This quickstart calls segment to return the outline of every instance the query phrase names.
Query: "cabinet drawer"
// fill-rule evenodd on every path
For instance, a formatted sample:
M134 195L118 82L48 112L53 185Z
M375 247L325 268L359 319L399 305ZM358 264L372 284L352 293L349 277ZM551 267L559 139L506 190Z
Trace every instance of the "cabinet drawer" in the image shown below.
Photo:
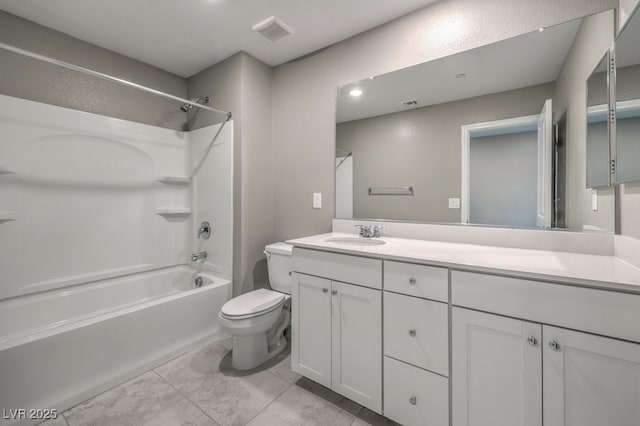
M448 305L442 303L388 292L384 292L384 354L394 358L437 373L448 377L449 358L448 353Z
M319 276L332 280L355 284L378 289L382 289L382 260L376 259L333 253L294 247L293 252L293 265L294 271L310 275Z
M436 300L444 302L448 302L448 270L444 268L390 261L384 261L384 289L409 295Z
M384 357L384 415L389 418L406 426L418 425L423 426L449 426L449 382L447 378L431 373L393 359Z
M640 295L521 279L460 271L452 271L451 278L452 304L460 306L582 331L634 341L640 343Z

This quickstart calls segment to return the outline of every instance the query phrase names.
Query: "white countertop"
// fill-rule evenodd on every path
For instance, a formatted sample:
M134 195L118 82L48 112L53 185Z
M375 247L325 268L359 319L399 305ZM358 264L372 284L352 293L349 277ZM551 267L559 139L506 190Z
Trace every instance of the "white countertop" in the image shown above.
M380 238L386 244L371 246L356 246L324 241L332 237L354 237L358 235L341 233L328 233L290 240L286 242L298 247L355 255L448 267L459 270L472 271L505 275L521 278L540 280L592 287L610 290L640 293L640 269L614 256L609 256L489 246L387 237Z

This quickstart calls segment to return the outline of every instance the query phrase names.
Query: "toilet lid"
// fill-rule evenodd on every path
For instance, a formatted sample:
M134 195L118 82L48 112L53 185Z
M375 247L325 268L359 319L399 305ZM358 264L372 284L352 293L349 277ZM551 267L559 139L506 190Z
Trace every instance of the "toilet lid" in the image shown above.
M234 298L225 303L220 311L227 317L237 317L256 316L274 309L284 302L285 298L284 294L274 291L266 289L259 289Z

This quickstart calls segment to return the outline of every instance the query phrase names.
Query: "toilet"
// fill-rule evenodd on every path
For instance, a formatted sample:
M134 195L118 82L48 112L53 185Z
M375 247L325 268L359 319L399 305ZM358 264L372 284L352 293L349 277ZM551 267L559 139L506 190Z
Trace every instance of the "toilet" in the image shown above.
M218 323L222 330L233 337L232 368L239 370L246 370L259 366L279 353L287 346L284 332L290 322L290 308L284 304L290 299L292 275L292 245L280 242L265 246L264 252L267 257L268 272L271 289L258 289L233 298L224 304L219 314Z

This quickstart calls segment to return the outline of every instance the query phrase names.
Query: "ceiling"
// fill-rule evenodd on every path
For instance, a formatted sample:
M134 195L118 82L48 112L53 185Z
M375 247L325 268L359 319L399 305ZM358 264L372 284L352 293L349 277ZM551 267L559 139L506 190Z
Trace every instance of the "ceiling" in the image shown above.
M240 51L244 51L273 67L335 43L433 3L439 0L196 0L0 0L0 9L85 41L144 62L183 77L188 77ZM294 34L273 43L251 29L254 25L274 15L294 30Z
M338 96L337 123L433 105L555 81L558 76L577 33L581 20L576 20L538 31L461 53L350 84L339 89ZM362 90L362 95L358 97L349 96L350 91L355 88ZM417 100L417 105L409 107L403 106L402 101Z

